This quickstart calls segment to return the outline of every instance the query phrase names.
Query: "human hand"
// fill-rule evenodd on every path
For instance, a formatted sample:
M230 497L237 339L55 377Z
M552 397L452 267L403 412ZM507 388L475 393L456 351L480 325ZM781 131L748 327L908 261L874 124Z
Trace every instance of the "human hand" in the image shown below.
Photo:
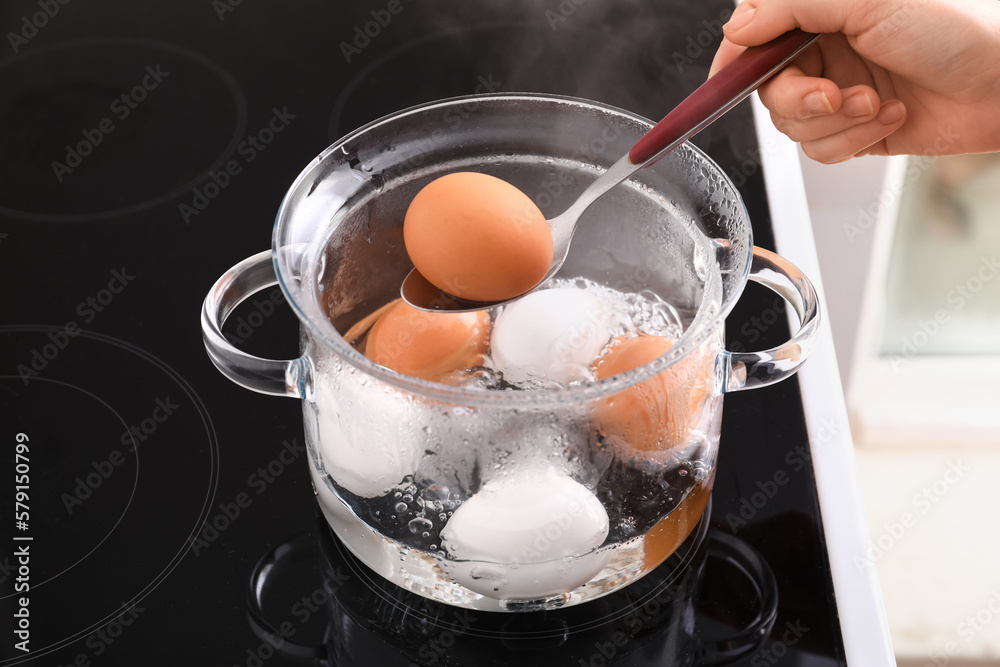
M829 33L759 89L760 100L770 110L775 127L800 144L808 157L829 164L863 155L926 154L941 155L1000 150L1000 3L995 0L961 0L962 5L942 0L744 0L724 28L724 38L712 66L710 77L748 46L764 43L797 26L807 32Z

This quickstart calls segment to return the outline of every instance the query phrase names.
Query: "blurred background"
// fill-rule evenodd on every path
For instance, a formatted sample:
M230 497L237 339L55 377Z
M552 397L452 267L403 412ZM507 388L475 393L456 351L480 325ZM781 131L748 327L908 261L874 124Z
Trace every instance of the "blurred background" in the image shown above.
M871 543L868 558L877 563L894 647L900 667L999 664L1000 651L1000 537L996 512L1000 469L1000 260L1000 156L994 154L944 157L863 158L836 165L821 165L801 154L801 160L843 384L845 389L868 517Z

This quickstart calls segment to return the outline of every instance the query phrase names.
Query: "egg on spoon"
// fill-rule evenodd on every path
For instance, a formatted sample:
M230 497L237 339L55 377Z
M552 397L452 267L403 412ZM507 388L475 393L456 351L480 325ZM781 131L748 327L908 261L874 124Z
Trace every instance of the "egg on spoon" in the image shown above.
M456 297L474 301L501 301L523 294L538 285L548 272L553 260L553 241L548 222L530 198L516 187L496 177L476 172L455 172L436 178L421 189L411 202L405 215L403 229L405 248L417 271L436 287Z

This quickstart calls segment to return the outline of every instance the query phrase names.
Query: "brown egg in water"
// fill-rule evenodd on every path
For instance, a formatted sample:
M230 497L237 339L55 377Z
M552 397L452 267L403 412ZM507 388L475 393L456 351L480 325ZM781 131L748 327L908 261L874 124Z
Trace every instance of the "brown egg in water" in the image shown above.
M669 450L687 443L690 431L699 422L704 404L711 393L712 367L705 355L696 350L692 354L651 378L601 399L595 407L593 418L596 428L610 445L627 454L638 454ZM612 377L638 368L655 360L670 350L676 342L670 338L642 334L629 338L618 338L611 343L593 367L598 380Z
M553 260L553 241L549 226L544 216L530 198L513 185L490 175L472 172L456 172L435 179L418 192L407 210L404 221L404 242L409 256L417 271L436 287L459 298L476 301L501 301L521 295L538 285L548 272Z
M677 507L655 525L643 538L644 553L643 560L643 570L649 571L659 566L684 542L696 526L705 510L712 490L714 479L714 469L711 477L695 487Z
M364 355L375 363L405 375L438 382L443 380L456 371L481 365L488 346L491 320L486 310L467 313L443 313L420 311L398 299L379 310L380 315L368 333L364 347Z

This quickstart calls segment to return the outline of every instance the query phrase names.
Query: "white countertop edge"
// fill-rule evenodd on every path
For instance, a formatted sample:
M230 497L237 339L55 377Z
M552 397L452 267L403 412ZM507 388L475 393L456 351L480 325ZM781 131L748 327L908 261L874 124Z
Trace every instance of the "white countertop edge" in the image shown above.
M823 315L818 345L798 375L813 458L818 495L831 566L833 584L848 665L862 667L896 666L875 564L865 556L869 541L868 528L845 401L840 379L801 170L797 145L775 129L766 110L754 92L752 104L777 251L803 271L812 281L817 290ZM798 322L791 313L791 327L796 327Z

